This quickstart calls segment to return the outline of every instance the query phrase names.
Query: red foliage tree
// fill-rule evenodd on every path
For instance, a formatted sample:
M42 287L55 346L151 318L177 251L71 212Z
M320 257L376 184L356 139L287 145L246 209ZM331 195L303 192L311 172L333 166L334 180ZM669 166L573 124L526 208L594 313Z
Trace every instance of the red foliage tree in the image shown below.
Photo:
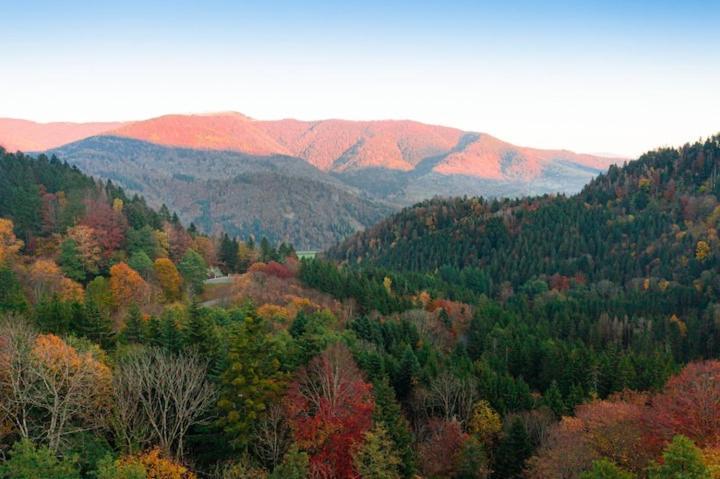
M422 470L426 477L451 477L455 475L459 455L465 442L469 436L463 432L461 425L456 419L450 421L438 418L431 418L428 424L428 436L419 446L419 454Z
M125 233L127 229L127 222L125 217L122 212L112 208L102 197L98 199L89 199L85 201L86 213L80 223L94 229L97 242L102 249L102 253L105 258L109 258L122 244L125 238Z
M169 254L171 259L176 262L180 261L183 256L190 247L191 247L193 240L189 233L179 224L166 223L164 229L165 233L167 234L169 246Z
M660 447L675 435L681 434L691 438L700 448L720 446L720 360L689 363L680 373L669 380L661 393L652 398L652 402L645 419L651 442Z
M356 474L354 470L352 454L361 443L365 432L371 428L374 405L371 385L364 382L351 354L344 345L336 344L329 348L306 367L300 370L295 381L290 386L285 403L290 424L297 444L309 452L312 477L354 478Z
M282 264L274 261L270 261L269 263L254 263L249 269L250 272L256 271L260 272L283 279L290 278L294 276L293 272L289 268Z

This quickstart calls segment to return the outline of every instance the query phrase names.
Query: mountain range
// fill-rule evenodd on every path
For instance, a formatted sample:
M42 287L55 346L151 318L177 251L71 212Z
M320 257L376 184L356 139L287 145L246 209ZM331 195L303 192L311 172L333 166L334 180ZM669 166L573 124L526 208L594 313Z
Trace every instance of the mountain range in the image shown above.
M512 197L549 193L573 193L610 165L622 160L559 150L546 150L516 146L489 135L411 121L283 120L262 122L235 112L200 115L168 115L141 121L97 123L40 123L0 118L0 144L9 150L56 153L90 174L114 180L129 190L144 194L152 204L172 203L182 218L208 232L221 230L240 235L264 235L276 241L293 241L299 248L324 248L353 232L374 224L384 213L436 196L482 195L488 197ZM308 237L303 233L317 231Z

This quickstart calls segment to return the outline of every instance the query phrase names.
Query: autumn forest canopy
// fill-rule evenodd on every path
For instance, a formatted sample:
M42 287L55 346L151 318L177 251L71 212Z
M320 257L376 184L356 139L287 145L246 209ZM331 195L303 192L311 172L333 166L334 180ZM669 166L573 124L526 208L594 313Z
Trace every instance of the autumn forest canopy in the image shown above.
M181 221L170 205L156 209L112 182L93 179L55 156L0 152L0 479L264 479L371 479L430 478L479 479L720 478L720 135L678 148L659 149L598 176L575 196L549 195L513 199L437 198L416 204L343 241L316 258L299 258L292 245L252 236L208 235Z

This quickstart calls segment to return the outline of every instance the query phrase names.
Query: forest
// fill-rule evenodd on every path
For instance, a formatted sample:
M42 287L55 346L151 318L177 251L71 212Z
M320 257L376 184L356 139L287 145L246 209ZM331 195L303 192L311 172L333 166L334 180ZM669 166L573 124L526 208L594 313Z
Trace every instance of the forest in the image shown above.
M110 182L98 182L58 159L0 152L0 477L10 479L372 478L394 479L418 477L472 479L720 478L720 293L718 237L720 136L678 148L657 150L596 178L577 195L498 200L478 198L435 199L410 207L328 251L324 258L298 260L292 246L255 238L211 237L186 226L165 206L156 211Z

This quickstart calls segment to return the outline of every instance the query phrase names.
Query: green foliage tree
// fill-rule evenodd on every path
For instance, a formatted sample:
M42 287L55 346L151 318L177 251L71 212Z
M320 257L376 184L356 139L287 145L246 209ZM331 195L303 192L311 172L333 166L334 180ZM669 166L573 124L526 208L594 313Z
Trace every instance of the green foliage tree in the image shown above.
M283 459L282 463L275 467L268 477L270 479L307 479L309 476L309 457L307 453L298 450L297 446L293 445L288 451Z
M0 477L7 479L80 479L80 473L73 459L60 459L47 447L37 447L30 441L25 439L15 443L9 453L9 459L0 464Z
M22 287L13 271L10 268L0 267L0 313L7 312L25 312L28 308L27 301L23 292Z
M71 239L67 239L60 244L60 254L58 260L58 262L64 274L71 279L78 281L84 281L86 278L86 272L77 247L77 243Z
M122 331L122 338L125 343L142 343L144 338L144 330L142 314L137 304L132 304L129 309L126 318L124 327Z
M189 285L193 293L198 294L203 292L204 282L207 278L207 264L201 255L192 249L188 249L178 265L178 269L184 279L185 283Z
M489 461L486 449L481 440L475 436L471 436L463 445L458 458L458 469L456 479L486 479L490 473Z
M672 441L663 452L662 456L663 460L662 464L651 465L649 469L649 479L711 479L710 472L703 461L702 451L696 447L692 440L682 435L678 435L673 437Z
M112 456L108 455L99 462L96 475L97 479L147 479L147 473L145 468L141 463L136 461L124 462L120 460L116 460Z
M271 335L268 324L260 318L249 315L239 325L234 325L230 333L227 359L228 365L221 378L221 392L218 404L221 412L219 424L228 435L233 445L241 449L246 447L250 438L251 425L267 407L271 401L276 400L286 378L285 374L281 371L280 358L282 353L279 349L279 344Z
M373 429L365 433L363 442L353 455L353 461L356 470L361 477L365 479L399 479L401 461L395 449L395 444L389 436L384 427L376 425Z
M593 461L592 468L588 471L585 472L580 475L580 479L633 479L635 476L631 473L624 470L608 459L602 459Z
M133 252L128 261L128 266L139 273L145 280L149 280L154 275L154 263L144 250L139 250L134 252Z
M532 444L524 424L520 418L515 418L511 423L509 429L500 442L495 457L494 470L492 475L493 479L510 479L521 478L525 462L530 456L532 452Z

